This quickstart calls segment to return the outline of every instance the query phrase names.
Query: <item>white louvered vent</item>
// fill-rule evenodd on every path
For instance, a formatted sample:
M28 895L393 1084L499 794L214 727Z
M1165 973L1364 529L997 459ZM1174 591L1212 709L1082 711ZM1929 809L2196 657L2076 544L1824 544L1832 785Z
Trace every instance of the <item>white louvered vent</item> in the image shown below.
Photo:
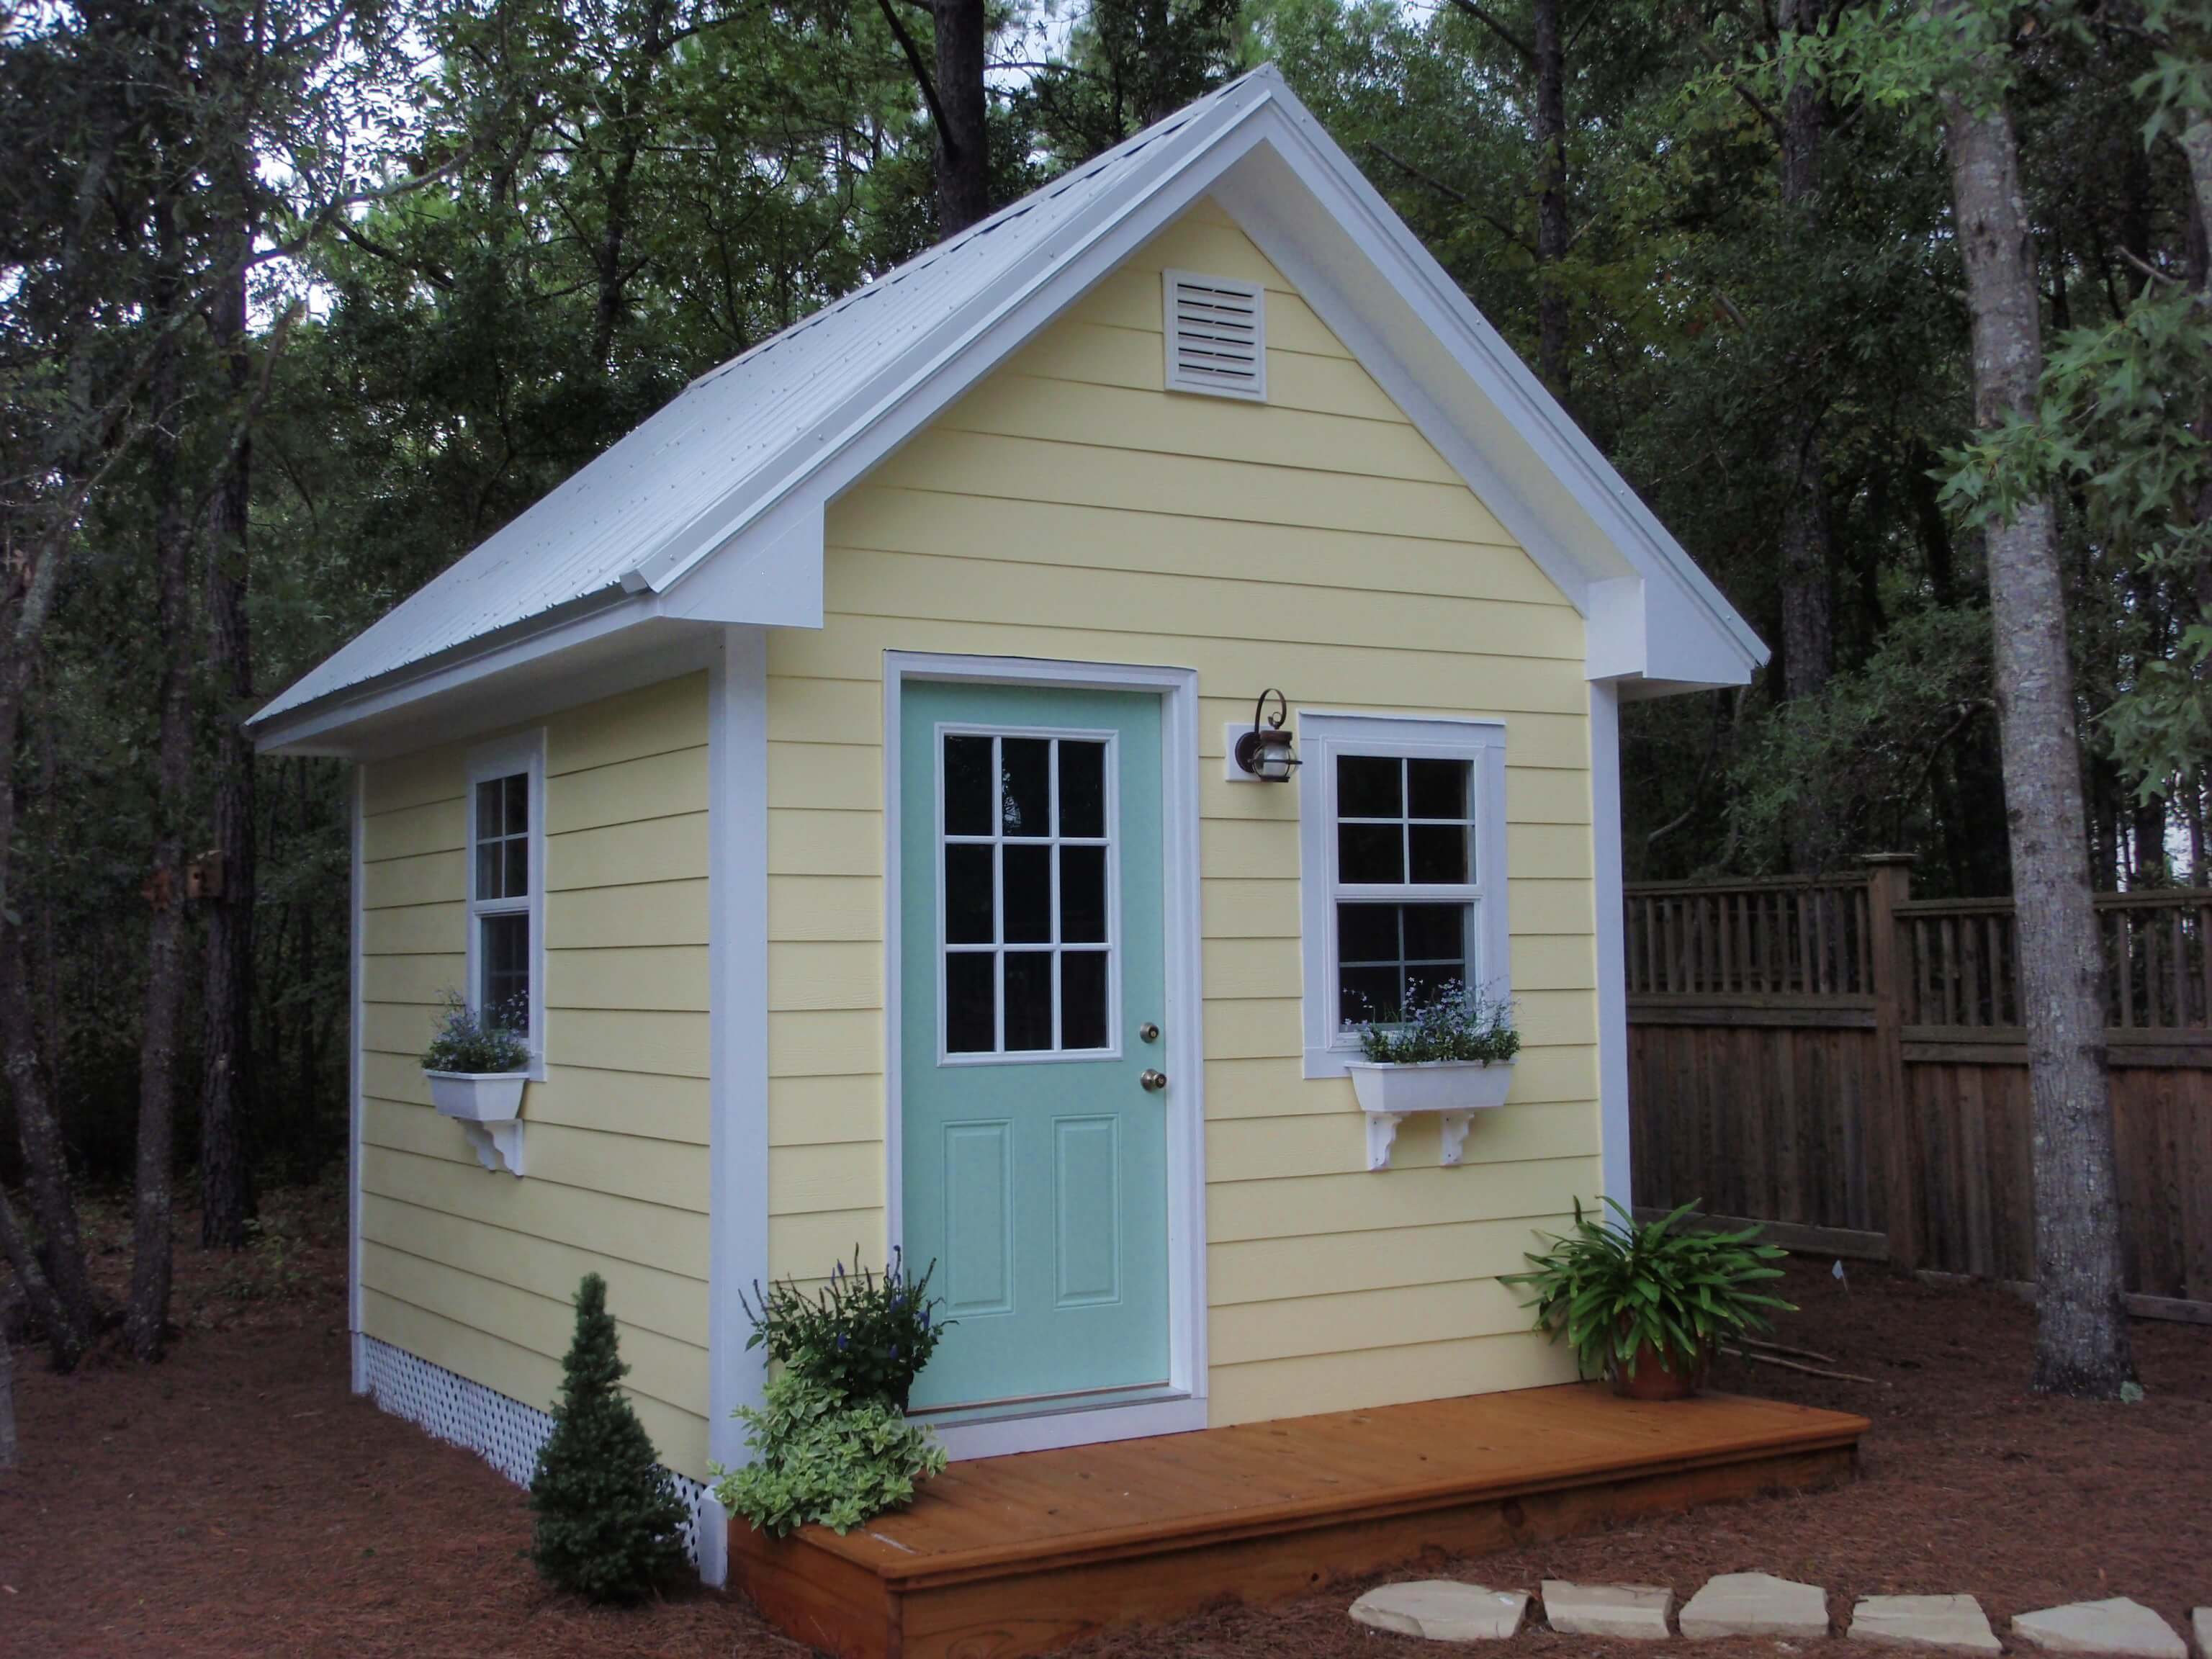
M1256 400L1265 400L1264 294L1258 285L1191 272L1171 270L1164 272L1167 389Z

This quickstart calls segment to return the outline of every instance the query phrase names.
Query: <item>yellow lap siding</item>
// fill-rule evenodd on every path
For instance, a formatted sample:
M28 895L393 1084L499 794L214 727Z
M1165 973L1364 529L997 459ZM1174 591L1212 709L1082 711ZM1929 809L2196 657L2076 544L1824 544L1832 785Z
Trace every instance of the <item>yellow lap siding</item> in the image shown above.
M418 1062L443 990L465 977L466 956L466 744L372 764L364 781L362 1316L368 1334L544 1410L551 1404L574 1320L568 1300L584 1272L606 1276L639 1411L665 1462L695 1478L705 1476L708 1186L707 696L704 676L693 675L556 714L545 720L545 1079L526 1091L526 1177L483 1171L458 1126L431 1111Z
M811 1280L853 1248L883 1249L883 659L891 650L1190 666L1197 670L1212 1416L1217 1423L1559 1380L1571 1372L1496 1279L1599 1184L1595 919L1584 634L1572 607L1225 214L1203 203L829 509L823 628L775 633L769 651L771 1267ZM1304 1079L1297 791L1228 784L1221 776L1222 732L1267 684L1283 686L1294 705L1499 719L1507 728L1507 890L1517 1012L1526 1042L1510 1105L1477 1120L1461 1168L1439 1168L1435 1125L1407 1124L1391 1172L1370 1175L1348 1084ZM1269 402L1261 406L1162 392L1159 270L1170 266L1249 278L1267 287Z

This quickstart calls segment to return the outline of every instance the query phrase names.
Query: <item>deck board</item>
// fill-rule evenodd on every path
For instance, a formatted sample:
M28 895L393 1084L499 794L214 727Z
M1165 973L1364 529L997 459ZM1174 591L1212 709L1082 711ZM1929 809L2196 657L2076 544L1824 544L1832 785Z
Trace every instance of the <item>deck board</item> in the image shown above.
M915 1659L956 1651L999 1659L1048 1650L1118 1621L1173 1617L1230 1595L1260 1602L1438 1549L1468 1552L1614 1523L1631 1516L1783 1486L1824 1485L1848 1477L1864 1419L1726 1395L1661 1405L1620 1400L1596 1386L1568 1386L1478 1395L956 1463L908 1509L841 1537L817 1527L775 1542L732 1523L733 1573L775 1622L802 1638L853 1659Z

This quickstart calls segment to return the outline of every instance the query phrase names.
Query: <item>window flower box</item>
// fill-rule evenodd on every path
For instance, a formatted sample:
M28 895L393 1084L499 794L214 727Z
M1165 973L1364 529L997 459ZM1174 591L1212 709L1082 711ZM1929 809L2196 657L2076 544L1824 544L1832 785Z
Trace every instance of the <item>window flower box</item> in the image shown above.
M517 1004L509 1004L507 1020L472 1010L457 992L449 991L439 1030L422 1056L422 1068L436 1110L461 1126L480 1164L488 1172L502 1169L518 1176L523 1173L521 1106L530 1070L530 1051L516 1029L524 1010Z
M527 1074L520 1072L473 1073L425 1071L434 1106L442 1115L465 1123L512 1121L518 1119Z
M1446 1060L1387 1064L1356 1060L1345 1065L1359 1104L1367 1119L1370 1170L1388 1169L1397 1127L1407 1115L1433 1114L1439 1118L1443 1164L1458 1165L1474 1111L1503 1106L1512 1085L1513 1061Z

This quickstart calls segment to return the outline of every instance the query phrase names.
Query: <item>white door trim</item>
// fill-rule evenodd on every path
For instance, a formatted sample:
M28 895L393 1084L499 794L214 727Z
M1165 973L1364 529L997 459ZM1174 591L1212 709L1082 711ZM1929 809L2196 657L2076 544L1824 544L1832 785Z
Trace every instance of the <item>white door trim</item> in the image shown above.
M1164 915L1166 1021L1173 1036L1176 1072L1166 1095L1170 1398L1088 1409L1065 1407L1028 1415L949 1425L939 1431L952 1456L966 1458L1187 1431L1206 1427L1206 1372L1203 1054L1199 847L1198 690L1194 669L893 651L884 653L884 868L886 1246L902 1241L902 1116L900 743L902 684L911 679L1088 690L1154 691L1162 696Z

